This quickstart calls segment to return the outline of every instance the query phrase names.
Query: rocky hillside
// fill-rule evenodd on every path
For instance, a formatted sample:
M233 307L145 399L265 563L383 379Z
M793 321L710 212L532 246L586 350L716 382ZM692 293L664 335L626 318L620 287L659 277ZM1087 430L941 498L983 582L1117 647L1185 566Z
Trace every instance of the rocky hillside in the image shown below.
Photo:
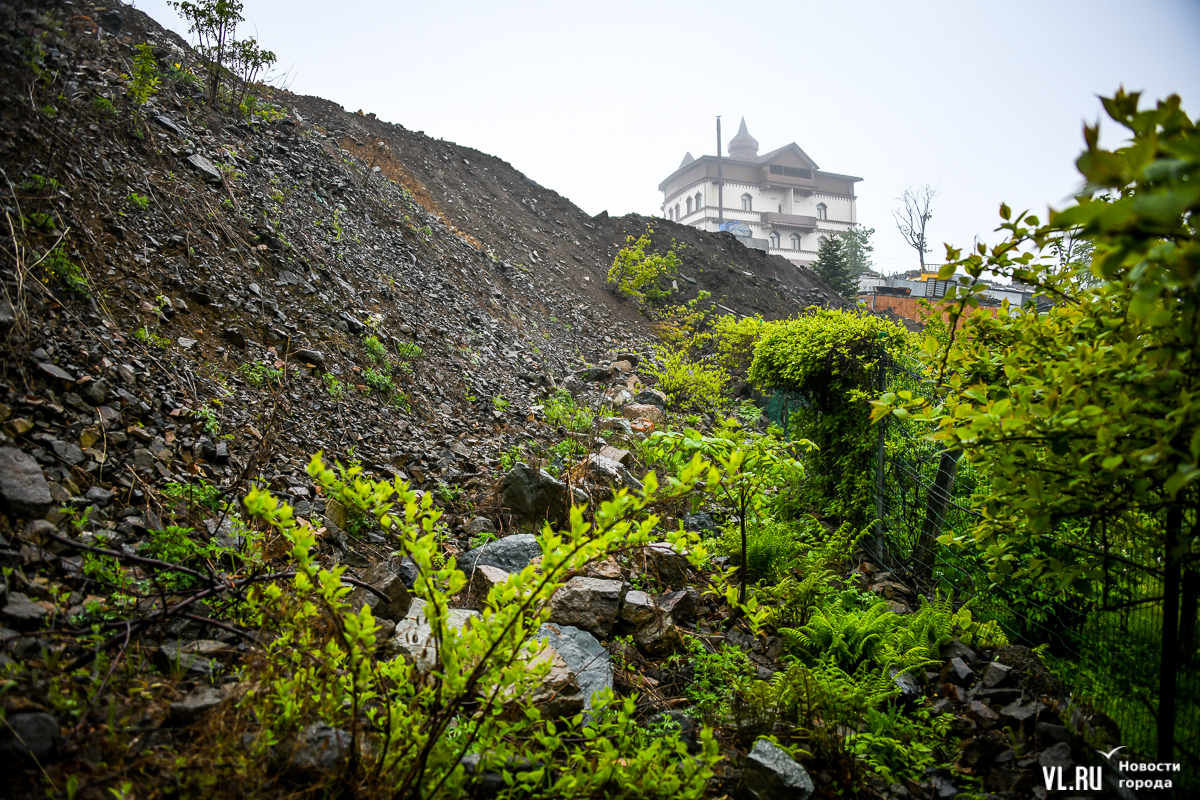
M268 488L319 531L318 563L347 566L352 605L372 605L381 624L380 655L419 665L428 658L429 624L413 593L416 565L304 470L313 453L363 468L364 477L405 481L446 509L437 529L439 556L461 556L472 585L454 599L457 625L478 614L490 589L538 558L536 536L513 529L548 517L562 520L571 499L593 510L619 486L641 486L636 444L673 411L650 385L650 319L604 287L607 271L625 238L655 228L655 245L682 244L678 300L706 291L728 312L779 319L810 305L844 304L808 272L717 235L635 215L591 217L499 159L312 98L271 90L248 120L205 104L189 46L137 10L119 4L0 3L0 160L6 228L0 232L0 363L1 634L7 720L0 753L22 764L17 792L131 796L121 782L137 775L171 794L173 755L229 739L207 713L232 706L252 689L237 677L258 658L264 639L217 616L219 603L258 579L230 567L227 559L253 532L223 512L254 486ZM711 582L671 550L651 546L635 562L591 565L554 596L551 637L557 653L546 707L565 715L589 706L593 687L640 693L639 717L675 720L696 750L695 725L677 710L691 676L673 660L687 637L739 647L759 679L787 671L780 638L752 634L737 613L701 590ZM1036 764L1084 763L1079 731L1087 727L1025 651L1002 651L1017 671L957 642L920 682L902 686L908 700L937 696L975 746L964 750L964 773L1011 797L1034 786ZM805 797L815 789L808 773L786 753L735 733L725 741L711 792L750 792L758 798ZM282 793L344 767L343 731L313 723L272 756L266 793ZM69 706L38 670L87 664L115 651L109 676L80 677L91 704ZM152 101L137 114L126 96L136 44L151 44L163 81ZM909 781L858 786L863 797L951 797L955 778L943 769ZM845 551L840 580L881 594L912 591ZM156 595L145 586L173 573L167 553L216 554L186 574L200 583ZM556 477L516 462L569 453L582 459ZM715 528L712 518L671 508L666 527ZM817 770L817 793L833 797L839 766ZM496 772L471 783L478 797L498 788ZM136 658L131 675L112 677L120 658ZM998 733L997 722L1025 731L1016 742ZM116 573L96 573L97 557L122 565ZM126 681L146 679L140 695Z

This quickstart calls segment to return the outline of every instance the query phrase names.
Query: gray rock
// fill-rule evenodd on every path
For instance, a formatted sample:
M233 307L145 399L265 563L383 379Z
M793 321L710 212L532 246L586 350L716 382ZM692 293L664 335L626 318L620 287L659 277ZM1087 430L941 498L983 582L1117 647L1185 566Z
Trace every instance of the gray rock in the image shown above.
M19 592L9 592L7 602L0 612L0 616L4 619L6 627L25 632L38 630L50 612L23 593Z
M492 588L506 581L509 577L509 573L497 568L486 565L477 565L471 574L468 586L468 593L473 602L480 607L485 603Z
M307 726L285 749L287 754L284 763L284 769L298 777L308 777L315 774L331 772L341 767L348 759L353 742L351 734L324 723L318 723Z
M544 716L555 717L564 717L574 715L585 708L585 699L575 674L562 655L553 647L547 647L527 663L530 669L548 660L552 666L538 685L527 695L526 700L539 708Z
M983 670L982 681L985 687L990 689L996 687L1007 680L1013 667L997 662L989 662Z
M814 785L806 770L784 750L766 740L760 739L755 744L747 758L740 781L736 790L736 795L747 800L807 800L814 793Z
M582 381L589 382L596 382L605 381L613 377L613 369L610 367L592 367L581 372L579 376Z
M478 566L484 565L494 567L510 573L519 573L534 558L542 554L536 538L533 534L517 534L493 541L465 553L458 561L458 568L468 574Z
M173 120L168 116L164 114L155 116L155 121L164 128L173 132L181 138L185 138L185 134Z
M10 764L36 760L38 764L45 765L56 757L60 741L59 724L55 717L47 713L37 712L9 715L0 730L0 762Z
M361 587L356 587L346 599L350 606L357 614L364 606L371 607L373 617L398 621L404 618L412 603L412 599L401 577L385 563L379 563L365 571L360 579L386 595L386 600L375 593Z
M572 626L563 626L547 623L540 628L535 638L547 640L550 646L562 657L573 673L582 693L584 709L591 710L594 694L613 687L613 669L611 657L596 638L588 632Z
M247 343L247 338L243 329L236 327L228 327L221 332L224 340L237 347L245 347Z
M683 521L685 530L706 533L715 533L719 531L719 527L710 515L705 512L699 512L694 514L689 514L685 516Z
M322 368L325 364L325 357L323 353L319 351L310 349L301 349L293 351L292 355L294 359L303 363L313 364L316 368Z
M661 657L682 650L684 645L683 635L675 624L670 614L661 608L656 608L652 620L635 631L633 635L633 641L649 655L653 657Z
M656 604L665 611L670 614L677 623L686 623L695 618L700 602L700 595L695 589L685 589L665 594L658 598Z
M110 9L103 12L99 15L99 21L102 28L108 33L114 36L119 34L123 25L123 15L118 9Z
M466 524L465 531L468 536L477 536L482 533L495 533L496 529L492 520L486 517L481 516L476 517Z
M167 640L162 643L155 655L158 666L165 671L181 670L185 673L204 676L214 676L222 670L221 664L211 656L225 650L226 646L219 642L204 640L185 642Z
M919 684L911 674L906 672L893 671L892 676L893 681L900 690L900 698L906 702L921 698L924 694Z
M1038 764L1043 767L1062 767L1065 773L1069 772L1074 763L1071 753L1070 745L1066 742L1059 742L1039 753Z
M41 469L32 456L16 448L6 447L0 449L0 493L13 515L32 516L42 516L48 511L53 502L49 486L42 473Z
M39 371L46 377L65 383L72 383L76 381L75 376L52 363L48 362L38 364Z
M650 595L643 591L637 590L631 590L626 593L620 614L620 620L634 629L639 629L653 622L656 614L656 606Z
M99 486L93 486L86 491L85 495L85 499L92 503L100 505L107 505L113 499L114 495L111 491L105 489Z
M384 646L384 657L389 658L402 657L416 665L418 671L427 672L433 668L436 657L435 644L431 627L424 614L424 602L418 598L413 601L406 616L397 623L393 636ZM449 610L446 623L448 628L461 629L471 617L480 617L479 612L460 609Z
M580 577L574 577L557 590L550 601L551 610L550 621L562 625L579 627L601 638L611 637L614 624L618 616L626 588L622 581Z
M602 430L611 430L618 435L633 436L633 430L630 421L622 417L606 417L597 419L596 426Z
M94 405L102 405L107 401L109 392L109 385L105 379L99 379L86 385L83 390L88 400Z
M647 727L652 731L674 732L686 746L690 754L694 755L699 752L700 746L698 737L699 729L694 719L683 712L678 710L671 710L654 715L647 720Z
M194 722L205 714L225 701L230 695L230 689L223 687L217 687L206 685L201 685L182 699L171 704L169 710L169 718L171 723L178 726L185 726Z
M517 463L504 477L502 485L502 506L519 517L534 520L548 519L558 521L566 519L570 506L567 487L544 470L535 471L524 463Z
M687 574L689 566L686 557L679 553L669 543L662 542L648 545L643 549L646 573L656 578L663 587L681 586L687 583Z
M221 185L223 182L223 178L220 173L212 162L206 158L198 154L194 154L186 158L187 163L195 169L199 175L205 182L216 185Z
M659 410L665 412L667 404L667 396L662 392L655 389L644 389L635 396L633 402L636 404L649 404L657 406Z

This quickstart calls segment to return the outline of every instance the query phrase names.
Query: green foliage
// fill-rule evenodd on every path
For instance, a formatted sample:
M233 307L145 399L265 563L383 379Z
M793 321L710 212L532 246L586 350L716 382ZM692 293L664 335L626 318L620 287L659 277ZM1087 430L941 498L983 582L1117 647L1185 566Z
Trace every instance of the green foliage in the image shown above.
M206 565L210 565L227 552L227 549L216 544L214 539L203 545L190 538L193 529L168 525L165 529L149 531L149 541L142 549L142 553L150 557L187 567L199 567L202 572ZM159 574L159 579L167 590L175 590L195 587L200 585L200 581L196 576L177 571L167 570Z
M135 114L141 110L157 92L160 82L152 46L147 44L136 45L132 75L121 75L128 84L129 97L135 107Z
M874 264L871 260L870 255L874 249L870 239L876 231L872 228L868 228L858 225L845 231L840 234L843 242L843 250L849 274L853 277L873 271Z
M556 427L560 426L571 432L583 433L589 431L594 425L595 415L594 411L587 407L578 405L571 394L565 390L561 389L545 400L543 413L546 423Z
M173 501L186 504L190 510L199 510L218 511L220 507L221 488L204 481L197 483L190 483L168 482L162 492L165 497Z
M47 178L37 173L33 173L26 179L17 184L17 189L23 192L40 192L47 188L57 192L61 185L57 179L51 178Z
M500 473L507 473L517 463L525 460L525 453L520 445L514 445L507 450L501 453L498 461Z
M149 207L149 198L133 191L129 196L130 203L135 209L140 211L145 210Z
M817 260L812 267L813 272L827 285L843 297L852 298L857 294L857 283L849 263L844 241L840 235L831 235L826 237L824 242L820 247Z
M748 377L764 389L777 388L800 395L801 405L790 420L795 434L812 440L819 447L812 459L810 492L804 499L832 515L845 517L858 526L873 513L872 457L875 441L869 401L878 387L880 362L887 352L904 353L910 348L908 331L902 326L864 312L810 309L805 315L768 327L758 346Z
M144 326L134 332L134 338L146 345L155 347L161 349L166 349L170 347L170 339L155 334L151 332Z
M396 388L393 379L385 372L370 368L363 370L363 379L369 387L389 397L396 392Z
M197 420L200 424L203 431L211 436L217 435L220 430L220 422L216 413L212 408L204 407L196 410L195 415Z
M755 670L745 652L740 648L722 644L718 650L711 652L697 639L689 639L690 653L687 659L687 664L692 673L684 691L692 703L687 709L687 713L707 721L721 721L731 715L738 694L745 691L755 676ZM672 656L672 663L681 660L681 656Z
M44 283L52 283L56 284L71 294L85 298L90 296L91 288L82 268L68 257L61 243L46 254L40 261L38 265L41 271Z
M723 392L729 381L729 374L720 366L692 360L686 350L659 346L655 346L658 364L650 367L650 372L656 379L658 388L666 394L672 408L702 412L714 411L724 404Z
M717 360L720 365L731 373L744 374L748 371L753 361L755 347L767 328L773 324L763 320L761 315L739 318L731 314L717 316L712 325L713 337L717 347Z
M283 377L283 371L270 365L251 363L244 363L239 366L239 372L246 381L254 388L261 388L279 385Z
M785 576L787 572L801 561L803 553L811 547L815 538L815 530L821 526L809 517L790 521L782 521L770 516L759 516L747 529L746 566L750 580L775 582ZM740 529L737 525L730 525L724 529L716 549L724 555L730 556L733 564L742 565Z
M511 405L510 401L506 400L501 395L497 395L492 398L492 404L494 409L502 412L507 410Z
M652 245L651 238L654 231L648 224L645 233L635 240L633 236L626 236L626 246L619 251L607 276L608 285L613 287L620 296L658 304L670 295L672 280L677 277L681 262L677 253L677 245L673 239L665 253L646 253Z
M385 362L387 355L387 349L375 335L368 335L363 338L363 346L365 351L370 358L377 363Z
M330 396L336 399L341 399L344 395L346 390L344 384L330 372L323 372L321 375L322 382Z
M110 116L115 115L116 110L110 99L104 96L98 96L93 99L93 107L103 115Z
M402 341L397 344L397 353L400 358L411 361L420 359L424 357L423 349L419 345L414 342L406 341Z

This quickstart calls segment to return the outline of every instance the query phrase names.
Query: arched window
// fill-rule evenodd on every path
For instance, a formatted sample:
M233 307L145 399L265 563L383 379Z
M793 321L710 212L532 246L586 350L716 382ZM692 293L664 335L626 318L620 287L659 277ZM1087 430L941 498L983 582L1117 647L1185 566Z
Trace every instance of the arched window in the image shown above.
M677 202L674 207L674 218L677 222L680 218L680 206Z
M827 241L826 237L822 236L818 238L818 247L823 248Z
M703 208L702 200L702 196L700 192L697 192L695 196L695 208L698 212Z
M801 238L799 234L792 234L790 238L791 240L792 249L797 251L801 249Z
M669 206L666 209L667 218L668 220L672 219L672 210Z
M686 198L686 213L690 215L693 211L693 201L691 197Z
M746 211L752 211L752 197L749 193L741 195L741 210Z
M780 248L780 236L777 232L772 231L769 235L770 248L776 248L776 249Z
M816 208L818 220L827 220L827 207L824 203L819 203Z

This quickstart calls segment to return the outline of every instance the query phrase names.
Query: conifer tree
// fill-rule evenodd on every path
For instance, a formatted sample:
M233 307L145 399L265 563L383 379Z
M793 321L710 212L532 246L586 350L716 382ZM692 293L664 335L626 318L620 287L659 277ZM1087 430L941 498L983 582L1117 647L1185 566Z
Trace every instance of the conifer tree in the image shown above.
M853 298L857 293L857 281L850 268L847 257L845 243L839 236L828 236L820 247L817 260L813 266L813 270L819 278L840 295L847 298Z

